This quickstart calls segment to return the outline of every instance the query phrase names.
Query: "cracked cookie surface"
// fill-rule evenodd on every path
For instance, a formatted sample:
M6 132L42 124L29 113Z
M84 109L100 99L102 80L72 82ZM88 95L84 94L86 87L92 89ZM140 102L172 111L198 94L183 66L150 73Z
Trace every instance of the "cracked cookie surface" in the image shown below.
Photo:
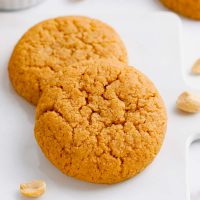
M148 78L133 67L128 67L118 62L99 62L85 62L69 66L67 70L57 75L57 76L44 91L37 106L36 113L35 136L40 147L47 158L60 170L65 174L88 182L110 184L120 182L129 178L141 172L147 165L151 163L159 151L165 135L166 127L166 113L164 104L157 90Z
M109 26L98 20L80 16L69 16L65 17L61 17L48 20L42 22L33 27L27 32L23 36L16 46L11 57L9 64L9 76L14 87L19 94L30 102L36 105L44 88L48 83L49 80L58 72L64 69L69 65L80 61L87 60L112 58L125 63L127 62L127 53L124 45L118 34Z
M200 1L198 0L160 0L165 6L174 11L186 17L193 19L200 20Z

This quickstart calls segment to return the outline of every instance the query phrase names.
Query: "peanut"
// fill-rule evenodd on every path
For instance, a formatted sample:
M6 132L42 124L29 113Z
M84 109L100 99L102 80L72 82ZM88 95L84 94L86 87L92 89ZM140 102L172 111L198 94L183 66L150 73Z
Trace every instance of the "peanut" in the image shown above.
M189 92L183 92L178 98L176 104L179 109L186 112L192 113L199 112L200 110L200 96Z
M195 74L200 75L200 59L198 59L194 64L192 68L192 73Z
M43 193L44 195L44 193L46 189L46 183L44 181L40 180L33 180L33 181L26 183L20 184L20 193L25 196L28 197L40 197Z

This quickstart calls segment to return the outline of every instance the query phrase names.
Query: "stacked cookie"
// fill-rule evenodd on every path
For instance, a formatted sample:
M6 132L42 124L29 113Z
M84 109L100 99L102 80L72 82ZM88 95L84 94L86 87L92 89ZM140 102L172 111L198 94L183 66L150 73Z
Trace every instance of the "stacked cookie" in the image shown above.
M36 112L35 137L44 154L55 166L65 174L83 180L95 183L116 183L127 179L139 173L153 160L159 151L164 138L166 127L166 113L163 101L153 83L143 74L136 69L128 66L126 49L118 34L109 26L98 20L85 17L74 17L70 16L47 20L31 28L16 45L9 64L9 73L11 82L18 93L32 103L37 105Z

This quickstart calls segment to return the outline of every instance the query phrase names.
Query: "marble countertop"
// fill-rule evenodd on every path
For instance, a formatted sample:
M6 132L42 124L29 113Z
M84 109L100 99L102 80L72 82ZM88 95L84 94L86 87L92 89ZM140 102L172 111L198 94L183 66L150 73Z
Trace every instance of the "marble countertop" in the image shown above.
M57 10L67 14L68 10L72 11L72 10L78 13L78 11L89 7L94 10L104 10L106 5L106 9L112 12L117 12L121 10L129 10L129 12L131 7L132 12L139 12L146 13L144 12L162 11L167 10L160 4L159 0L45 0L43 3L30 9L24 10L19 13L23 14L25 18L30 12L34 15L42 14L45 8L49 12ZM184 64L184 72L189 81L187 83L189 88L195 88L196 90L200 89L200 78L191 76L190 71L191 66L197 58L200 58L200 22L193 21L180 17L183 25L183 35L182 40L183 44ZM195 142L190 149L190 182L191 200L200 200L200 173L198 170L200 167L200 142Z

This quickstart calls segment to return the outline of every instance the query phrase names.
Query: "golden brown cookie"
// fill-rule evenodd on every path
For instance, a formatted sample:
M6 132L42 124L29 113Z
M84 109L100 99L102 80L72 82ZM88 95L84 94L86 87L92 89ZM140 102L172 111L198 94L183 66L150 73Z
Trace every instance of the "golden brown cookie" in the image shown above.
M45 156L60 170L65 174L82 180L97 183L110 184L119 182L127 179L141 172L147 165L151 163L159 151L164 138L166 127L166 114L163 102L157 90L149 79L140 72L134 68L125 66L117 62L92 62L94 63L76 64L72 65L65 71L57 76L44 91L37 106L36 116L35 135L37 141Z
M57 72L61 71L69 65L73 63L85 60L104 59L109 58L118 60L125 63L127 62L127 53L124 45L118 34L109 26L100 21L86 17L76 16L69 16L65 17L61 17L44 21L38 24L25 33L25 34L18 43L15 48L9 63L9 75L13 85L17 92L31 103L36 105L44 88L48 82Z
M200 1L198 0L160 0L165 6L174 11L184 16L194 19L200 20Z

